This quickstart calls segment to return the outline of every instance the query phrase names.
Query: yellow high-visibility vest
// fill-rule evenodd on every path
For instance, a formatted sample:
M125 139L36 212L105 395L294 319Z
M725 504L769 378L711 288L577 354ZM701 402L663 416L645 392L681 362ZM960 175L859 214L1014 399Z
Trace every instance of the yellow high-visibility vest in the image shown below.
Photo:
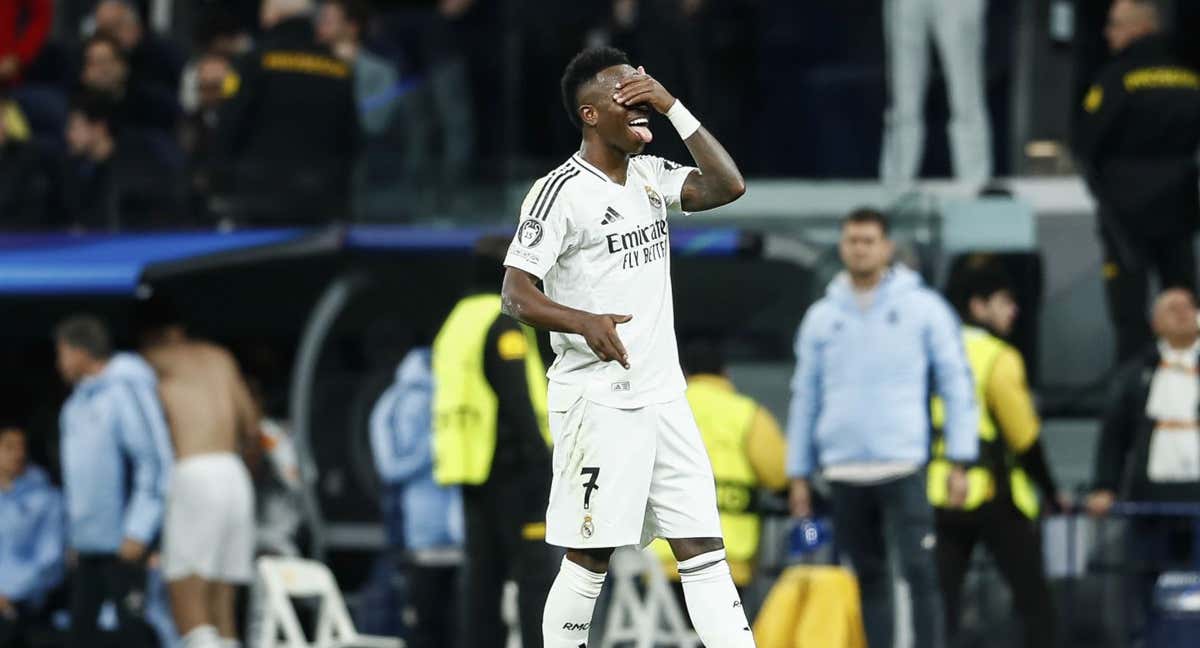
M965 326L963 330L963 339L968 361L972 371L979 416L978 430L980 439L979 460L967 469L968 489L963 510L973 510L994 498L996 489L994 475L1008 472L1009 488L1014 505L1031 519L1038 515L1039 507L1038 495L1027 475L1017 464L1012 453L998 436L998 427L987 405L987 388L996 359L1009 347L1006 342L977 327ZM930 462L928 468L927 495L932 506L944 508L948 500L947 481L952 465L946 458L944 438L939 434L945 420L944 405L939 398L934 398L931 407L933 425L939 432L933 444Z
M718 508L727 557L732 565L739 561L748 563L754 559L759 545L761 529L761 520L753 505L759 483L746 451L747 438L759 406L754 400L701 377L690 381L686 394L712 464L716 484ZM669 565L673 559L668 543L659 539L653 546L655 552Z
M501 313L500 295L484 294L464 298L453 308L434 341L432 355L432 368L434 379L433 408L433 442L434 476L437 483L478 485L486 482L490 474L497 436L498 398L487 380L484 368L485 346L489 329ZM522 325L527 345L525 356L526 378L531 400L543 438L550 444L547 404L547 380L533 329Z

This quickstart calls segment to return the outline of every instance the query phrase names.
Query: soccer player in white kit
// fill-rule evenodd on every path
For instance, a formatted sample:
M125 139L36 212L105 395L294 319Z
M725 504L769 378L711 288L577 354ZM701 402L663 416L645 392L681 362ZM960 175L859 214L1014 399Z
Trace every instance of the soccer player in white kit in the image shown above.
M645 544L654 537L667 538L678 562L689 614L702 642L710 648L753 647L755 642L725 560L711 465L685 396L674 331L668 212L707 210L731 202L745 193L743 177L725 149L664 87L612 47L581 51L568 65L561 80L564 103L574 123L582 129L581 149L553 172L535 182L522 205L518 230L508 251L502 295L505 312L532 326L550 330L556 359L549 371L548 407L554 444L553 479L546 525L546 542L568 549L544 608L543 633L545 648L585 648L594 609L614 547ZM652 110L667 116L684 141L697 166L681 166L656 157L638 155L653 137L648 124Z

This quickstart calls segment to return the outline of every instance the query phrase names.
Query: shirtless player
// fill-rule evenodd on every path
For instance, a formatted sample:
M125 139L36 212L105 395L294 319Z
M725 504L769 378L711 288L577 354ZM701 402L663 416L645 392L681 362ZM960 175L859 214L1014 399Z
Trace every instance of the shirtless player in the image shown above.
M235 618L235 586L251 582L255 534L254 500L251 479L245 464L256 465L260 450L258 409L231 353L211 343L189 339L182 325L163 308L155 317L148 307L142 333L142 354L159 375L159 390L177 456L169 491L163 539L163 571L168 583L173 615L185 648L232 648L239 645Z

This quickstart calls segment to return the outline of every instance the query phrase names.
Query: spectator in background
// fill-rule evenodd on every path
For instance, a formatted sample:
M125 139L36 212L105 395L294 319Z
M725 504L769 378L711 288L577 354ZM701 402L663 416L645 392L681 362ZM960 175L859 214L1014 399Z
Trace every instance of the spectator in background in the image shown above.
M303 221L325 221L344 218L348 215L350 181L359 146L360 128L354 98L352 68L316 42L310 17L311 0L262 0L262 23L265 30L257 49L238 64L239 85L221 112L222 153L233 163L229 189L236 203L234 218Z
M1055 647L1056 614L1043 568L1038 518L1041 507L1057 513L1066 508L1049 469L1039 437L1040 424L1025 377L1025 364L1018 350L1002 339L1011 333L1018 309L1008 278L1001 268L984 263L967 269L960 304L955 304L964 320L963 343L973 376L978 412L979 460L968 468L968 491L961 511L947 507L946 474L951 465L944 459L945 444L939 433L935 438L929 470L928 494L935 509L937 532L937 558L946 613L947 637L951 645L966 645L959 635L963 605L963 587L976 544L983 543L1012 591L1012 600L1023 621L1025 648ZM944 418L941 400L932 407L935 430L943 428Z
M439 486L433 478L432 433L432 410L433 380L429 348L417 348L407 354L397 369L395 381L380 397L373 408L370 419L370 437L375 466L384 485L384 514L391 545L404 551L406 579L411 609L403 615L408 629L408 645L414 648L436 648L455 645L457 583L463 537L463 514L460 488Z
M65 222L74 228L105 229L116 230L120 225L120 215L117 205L119 198L113 177L113 169L116 152L116 141L109 103L95 96L77 98L69 113L65 135L68 157L62 180L62 198Z
M397 88L398 76L394 67L386 60L366 50L363 46L363 39L369 23L370 13L369 6L365 0L330 0L322 3L318 16L316 30L317 40L331 49L336 56L352 66L354 70L354 89L361 124L366 135L379 135L387 129L393 118L397 103Z
M463 37L458 31L460 24L474 7L476 0L438 0L433 24L425 44L425 53L428 57L427 72L433 100L434 114L438 116L439 146L434 147L441 152L441 161L437 181L443 197L453 198L459 190L466 175L475 150L475 120L466 48L456 42Z
M10 133L9 121L6 117L9 107L13 105L0 91L0 229L20 229L44 226L51 216L54 182L50 167L45 158L28 138L20 138L17 133Z
M706 340L694 340L685 345L680 361L687 375L687 396L712 464L717 486L717 498L726 553L734 583L740 588L749 585L754 576L762 523L758 506L760 489L783 492L789 487L785 471L786 443L778 424L769 411L753 399L738 392L729 377L723 352L716 343ZM669 576L675 581L679 579L677 562L666 540L655 539L653 546Z
M1154 305L1153 324L1158 341L1127 362L1114 381L1103 422L1095 462L1094 489L1085 502L1087 511L1095 517L1107 516L1118 498L1139 502L1200 502L1200 344L1195 296L1178 287L1163 292ZM1133 569L1135 582L1126 589L1145 615L1151 610L1152 592L1158 574L1176 566L1185 570L1196 561L1194 523L1188 518L1139 516L1131 519L1128 563Z
M175 179L178 163L152 136L131 128L118 130L110 102L103 96L84 94L75 99L69 111L65 136L67 144L68 157L61 181L62 220L72 228L114 230L131 227L161 226L178 223Z
M966 493L966 475L962 465L977 460L978 417L956 317L939 295L923 286L918 274L892 261L894 249L886 216L876 210L858 209L843 220L839 252L846 269L830 283L826 296L810 307L800 326L796 343L797 362L788 422L788 475L792 478L791 509L796 518L812 514L809 480L818 469L831 484L836 538L852 563L859 582L866 633L870 646L893 646L893 587L888 560L897 558L910 588L915 646L942 648L944 619L935 560L934 515L926 496L925 466L930 445L928 399L932 390L942 397L946 411L947 505L961 507Z
M210 222L215 218L215 212L210 205L215 160L219 146L219 120L221 107L237 82L228 59L218 53L208 53L200 57L195 65L196 99L195 108L187 112L181 126L180 145L187 158L188 203L193 222Z
M124 126L148 129L158 129L168 133L174 130L178 112L172 93L160 87L136 84L131 81L129 63L125 53L114 39L103 34L96 34L86 41L83 52L83 66L80 73L80 85L85 91L105 96L114 106L114 117Z
M1114 58L1104 69L1086 94L1075 124L1074 149L1098 206L1098 217L1105 254L1104 275L1110 312L1117 335L1117 357L1120 364L1137 357L1152 338L1146 319L1150 270L1153 265L1162 288L1181 287L1196 292L1196 258L1192 243L1200 217L1200 196L1195 188L1200 180L1196 157L1200 139L1200 75L1176 61L1161 33L1159 10L1148 0L1118 0L1113 3L1105 33Z
M951 114L948 130L954 174L959 181L969 184L972 192L983 186L992 176L991 128L985 101L984 30L987 11L986 0L883 0L889 106L885 114L880 173L884 185L897 190L910 190L919 173L925 141L924 105L930 74L930 37L936 44L942 69L945 75Z
M234 61L249 51L252 46L252 40L245 26L241 24L229 13L216 9L211 9L202 15L196 26L193 36L193 57L186 65L182 73L179 89L179 103L185 113L192 114L200 108L201 101L198 74L200 65L206 60L214 57Z
M91 648L106 644L97 622L102 603L109 600L116 606L118 643L123 648L155 646L154 632L144 620L147 554L160 529L173 456L165 416L158 400L155 372L138 356L131 353L114 353L110 333L101 321L90 315L76 315L65 320L55 328L58 370L73 389L60 414L61 462L69 524L69 546L77 555L72 580L68 648Z
M97 33L107 34L118 43L129 63L131 84L137 86L154 87L158 90L173 93L178 88L183 62L178 51L171 43L146 30L137 8L131 0L101 0L96 6L93 16Z
M62 581L65 561L65 534L62 495L50 482L44 470L27 462L27 438L25 428L7 425L0 427L0 648L23 648L28 643L25 637L30 625L38 622L45 596Z
M496 32L490 23L483 27L488 33L473 31L473 20L485 9L481 4L497 7L496 3L478 3L474 0L424 0L410 3L411 11L399 12L398 20L390 24L413 45L409 53L415 61L415 75L422 83L416 90L401 100L406 139L404 168L411 184L410 192L432 201L435 209L452 209L464 200L463 184L476 156L476 122L469 54L473 45L491 40ZM540 3L535 10L521 11L531 19L545 18L549 15L572 14L588 3ZM573 41L568 57L578 50L578 43ZM536 47L541 35L527 39ZM554 138L554 129L547 128L546 138ZM516 91L525 96L531 89L526 87Z
M33 62L44 46L52 24L54 6L52 0L8 0L0 3L0 91L10 88L20 81L24 72Z

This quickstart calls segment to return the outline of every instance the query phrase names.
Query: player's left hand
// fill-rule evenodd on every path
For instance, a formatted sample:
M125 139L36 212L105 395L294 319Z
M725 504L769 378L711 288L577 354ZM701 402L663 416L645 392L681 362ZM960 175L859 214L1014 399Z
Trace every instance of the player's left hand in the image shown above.
M665 114L675 102L675 97L668 92L658 81L646 73L643 67L638 66L638 74L617 83L613 97L616 102L627 107L642 104L648 104L661 114Z

